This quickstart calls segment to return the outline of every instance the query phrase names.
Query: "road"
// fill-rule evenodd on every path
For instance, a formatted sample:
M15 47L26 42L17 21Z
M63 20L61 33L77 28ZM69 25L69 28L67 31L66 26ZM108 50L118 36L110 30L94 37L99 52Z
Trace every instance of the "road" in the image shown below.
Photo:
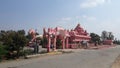
M49 56L42 57L29 59L25 60L19 60L10 62L0 63L0 68L110 68L115 59L120 55L120 46L116 46L116 47L106 49L94 50L80 50L80 49L75 51L74 53L66 54L59 55Z

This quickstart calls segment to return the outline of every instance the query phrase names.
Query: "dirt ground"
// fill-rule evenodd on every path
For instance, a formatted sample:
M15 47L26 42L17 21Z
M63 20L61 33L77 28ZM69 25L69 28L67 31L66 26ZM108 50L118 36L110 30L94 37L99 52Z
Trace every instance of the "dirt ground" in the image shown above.
M111 67L112 68L120 68L120 55L119 55L114 62Z

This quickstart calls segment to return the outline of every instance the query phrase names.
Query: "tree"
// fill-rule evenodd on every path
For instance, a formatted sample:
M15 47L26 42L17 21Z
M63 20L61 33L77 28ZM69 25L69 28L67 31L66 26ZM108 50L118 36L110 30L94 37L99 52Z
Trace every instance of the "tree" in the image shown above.
M106 40L108 37L108 32L107 31L103 31L101 37L102 40Z
M1 31L0 34L1 38L0 36L1 43L2 41L4 46L5 45L8 47L6 48L9 52L13 53L15 50L17 52L16 57L19 58L20 50L23 49L23 48L26 44L27 43L27 39L25 35L25 31L24 30L12 31L14 30L10 30L6 31Z
M20 50L22 50L25 45L26 45L27 41L27 40L24 34L22 33L23 34L19 33L19 30L15 35L14 37L13 35L13 42L15 46L15 50L17 50L17 58L19 58Z
M91 42L95 43L97 41L99 44L100 40L100 36L94 33L90 33L91 38Z
M57 47L55 48L59 48L57 49L62 48L62 43L61 39L57 39L56 43Z
M26 35L26 37L30 42L32 38L32 37L29 33Z
M116 37L113 42L115 44L120 45L120 39L119 41Z
M22 35L25 35L25 31L23 30L19 30L16 32Z
M113 36L112 32L103 31L101 37L103 41L106 40L114 40L114 34Z
M7 49L6 51L5 46L0 43L0 62L4 56L5 58L6 53L7 55Z
M41 44L43 48L46 48L48 43L48 39L45 37L44 36L41 40Z
M114 34L113 36L112 32L108 32L108 38L106 39L110 40L114 40Z

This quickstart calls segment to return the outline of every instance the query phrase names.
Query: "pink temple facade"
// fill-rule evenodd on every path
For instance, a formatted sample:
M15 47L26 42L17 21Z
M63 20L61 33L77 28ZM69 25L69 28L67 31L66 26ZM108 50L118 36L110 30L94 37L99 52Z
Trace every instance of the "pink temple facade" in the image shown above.
M87 31L83 29L80 25L79 23L75 28L75 29L68 31L70 30L66 30L64 29L59 27L53 28L49 28L48 27L47 32L45 28L43 30L43 37L46 37L48 41L48 44L46 45L47 47L48 53L50 50L51 45L53 45L55 51L57 46L56 43L56 42L59 38L61 40L62 44L62 49L77 48L79 43L84 40L87 41L89 41L91 38L87 32Z

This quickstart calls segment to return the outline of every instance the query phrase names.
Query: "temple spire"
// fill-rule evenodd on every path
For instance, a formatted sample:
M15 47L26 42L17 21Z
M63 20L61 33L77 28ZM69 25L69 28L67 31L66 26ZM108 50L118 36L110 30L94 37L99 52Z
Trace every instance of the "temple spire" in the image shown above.
M82 29L80 25L80 24L79 22L74 30L78 30Z
M80 24L79 22L77 26L80 26Z

